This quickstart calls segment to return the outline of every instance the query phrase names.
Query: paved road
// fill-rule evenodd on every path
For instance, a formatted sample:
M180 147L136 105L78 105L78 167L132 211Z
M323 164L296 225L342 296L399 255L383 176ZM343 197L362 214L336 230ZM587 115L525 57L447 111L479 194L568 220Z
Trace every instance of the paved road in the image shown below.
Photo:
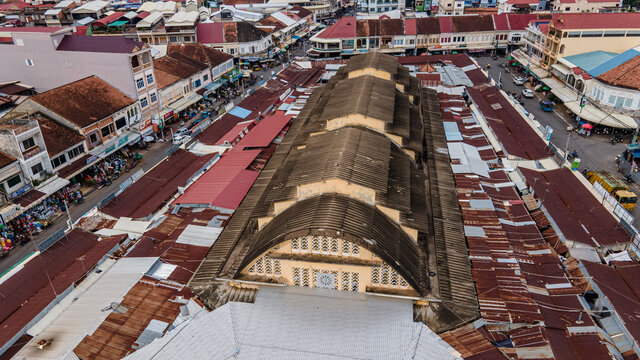
M560 149L564 150L567 146L567 139L569 152L576 150L581 158L581 169L606 170L618 175L614 158L627 148L623 142L615 145L610 144L610 136L603 135L586 137L574 131L566 130L568 126L576 127L577 123L572 113L562 113L557 109L553 112L546 112L541 109L538 100L540 94L536 93L536 97L531 99L524 99L524 108L534 115L534 119L544 126L549 126L553 128L551 142ZM519 93L525 87L515 85L512 80L513 70L510 75L499 65L506 62L507 58L499 58L495 61L490 57L475 58L486 70L487 62L491 64L489 72L492 78L497 79L501 78L503 83L503 89L507 92L514 90ZM640 226L640 205L631 213L636 217L635 226ZM640 186L633 184L631 189L640 195ZM621 179L622 175L618 174Z
M0 259L0 275L37 248L37 244L46 239L59 230L67 227L67 216L64 214L55 220L54 224L41 233L34 236L32 241L22 246L17 246L12 250L6 258ZM83 203L78 205L72 205L69 212L72 221L76 221L80 217L86 213L100 201L113 192L119 190L119 185L140 168L140 165L128 173L124 173L129 176L122 176L115 180L110 186L99 189L88 195ZM139 151L143 156L141 163L143 169L147 171L161 161L165 157L167 149L172 145L169 142L155 143L147 150Z

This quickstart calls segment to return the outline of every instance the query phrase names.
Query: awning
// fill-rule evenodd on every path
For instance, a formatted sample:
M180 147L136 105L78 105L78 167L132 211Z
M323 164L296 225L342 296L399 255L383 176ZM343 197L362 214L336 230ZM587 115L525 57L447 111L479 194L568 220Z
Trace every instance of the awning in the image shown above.
M68 179L74 177L86 169L91 166L98 160L98 156L92 156L89 154L87 154L72 162L68 165L57 171L59 176Z
M214 91L221 87L227 80L225 79L218 79L213 82L206 85L205 88L210 91Z
M519 51L512 52L510 57L516 60L529 69L537 78L542 79L549 77L549 73L548 71L533 63L525 56L519 53Z
M291 37L294 39L297 40L301 39L300 38L300 36L295 35Z
M191 105L201 100L202 96L196 93L193 93L167 106L177 112L181 111L185 109Z
M115 21L107 25L110 27L117 27L125 25L129 21L125 21L124 20L120 21Z
M565 75L568 75L570 71L570 69L564 67L559 64L554 64L553 63L552 68Z
M51 195L64 187L70 183L70 181L60 177L56 176L50 179L49 179L43 184L36 189L46 194L47 196Z
M633 118L627 115L605 112L593 105L588 103L581 109L579 101L575 100L564 104L567 108L571 110L574 114L579 116L583 119L592 123L617 128L636 129L638 126Z

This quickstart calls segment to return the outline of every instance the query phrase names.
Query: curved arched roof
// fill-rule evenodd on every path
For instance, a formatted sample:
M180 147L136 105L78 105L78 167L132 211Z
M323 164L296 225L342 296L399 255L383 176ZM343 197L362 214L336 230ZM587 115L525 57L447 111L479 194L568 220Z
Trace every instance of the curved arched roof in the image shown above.
M262 228L251 235L250 245L242 263L236 271L236 275L252 261L266 251L276 245L291 238L308 235L323 235L341 238L364 247L381 258L391 266L421 295L426 295L429 289L427 276L425 252L392 220L374 206L369 205L349 197L337 194L324 194L300 201L283 211Z

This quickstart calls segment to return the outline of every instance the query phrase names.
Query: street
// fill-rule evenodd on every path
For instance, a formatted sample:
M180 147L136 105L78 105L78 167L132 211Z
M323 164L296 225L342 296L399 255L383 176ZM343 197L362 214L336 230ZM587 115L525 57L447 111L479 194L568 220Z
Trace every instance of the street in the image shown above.
M15 264L32 252L37 250L37 244L45 240L59 230L67 227L67 214L62 214L52 225L39 234L34 234L31 241L23 246L17 245L10 251L6 258L0 259L0 275L8 270ZM87 212L103 199L111 193L119 190L119 185L131 176L131 175L141 167L139 166L113 181L110 186L101 188L94 191L87 195L85 201L78 205L73 205L69 207L69 212L72 221L75 221ZM135 150L143 155L141 162L142 169L146 172L166 157L166 152L172 144L169 142L159 142L152 144L148 150Z
M575 127L577 123L573 118L573 114L562 113L557 106L553 112L546 112L542 110L538 101L541 97L541 93L536 93L534 98L523 98L525 109L534 115L534 119L544 126L549 126L554 129L550 142L563 151L567 148L567 139L569 153L576 150L581 160L580 169L601 170L608 170L622 179L622 175L618 173L615 161L616 155L621 154L626 148L626 143L617 143L613 145L609 142L611 135L596 135L588 136L580 135L574 130L567 130L568 126ZM478 63L485 69L487 64L491 64L488 72L494 80L502 79L503 89L507 93L514 89L518 94L526 87L515 85L512 80L514 76L522 76L521 72L514 74L513 68L509 68L510 74L500 65L507 62L506 57L493 60L490 56L475 58ZM634 226L640 226L640 206L637 206L631 213L635 217ZM640 195L640 185L631 183L630 189Z

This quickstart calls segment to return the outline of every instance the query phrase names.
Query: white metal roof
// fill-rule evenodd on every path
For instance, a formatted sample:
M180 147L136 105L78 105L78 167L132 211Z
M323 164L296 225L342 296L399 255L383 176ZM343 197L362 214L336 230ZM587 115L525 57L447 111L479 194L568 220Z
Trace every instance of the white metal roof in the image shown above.
M163 18L163 16L161 12L153 12L146 17L139 21L136 25L137 28L149 27L155 24Z
M240 303L229 303L211 312L201 311L191 321L186 321L145 347L128 356L130 360L147 359L258 359L407 359L439 360L460 359L460 354L442 340L425 325L413 321L413 302L409 300L366 295L352 292L340 292L333 290L292 287L261 287L254 304Z
M170 19L165 22L165 25L171 26L194 25L196 21L199 17L199 13L196 11L189 12L181 11L174 14Z
M278 12L274 12L271 16L273 17L287 26L290 26L295 24L297 22L283 13L279 11Z
M44 14L45 16L50 15L58 15L62 10L59 8L54 8L52 9L48 9Z
M137 221L127 217L121 217L116 223L113 227L113 230L118 230L123 231L128 233L139 234L143 234L151 222L149 221Z
M108 6L109 4L110 3L106 1L96 0L95 1L91 1L84 4L79 7L72 10L72 13L93 12L99 11L100 10Z
M176 243L180 243L198 246L211 247L217 239L221 232L222 232L222 228L218 228L214 227L193 225L189 224L183 231L177 239Z
M74 0L64 0L62 1L61 1L54 6L54 8L66 8L75 2Z
M86 279L49 312L45 317L27 332L35 337L16 355L18 359L38 360L43 359L62 359L79 344L85 336L92 334L112 311L101 311L113 302L119 303L130 289L155 262L158 258L146 257L148 258L123 258L117 261L112 259L107 260L98 268L102 270L101 274L92 271ZM44 338L54 340L45 352L37 348L37 342Z

